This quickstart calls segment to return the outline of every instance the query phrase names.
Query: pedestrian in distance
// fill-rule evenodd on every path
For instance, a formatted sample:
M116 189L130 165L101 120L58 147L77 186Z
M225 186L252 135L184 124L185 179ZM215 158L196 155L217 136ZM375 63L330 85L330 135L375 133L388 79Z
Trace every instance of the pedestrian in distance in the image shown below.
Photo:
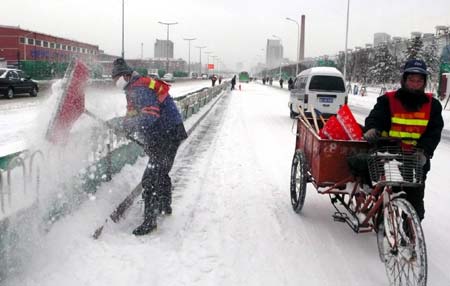
M283 87L283 83L284 81L281 77L279 81L280 86L281 90Z
M358 91L359 89L357 84L355 84L353 88L353 94L356 95L358 94Z
M183 140L187 138L187 134L181 116L169 91L170 86L166 83L157 79L142 76L131 68L122 57L113 61L112 78L116 86L125 92L127 103L127 112L125 117L115 118L108 123L116 130L123 133L131 134L138 138L149 158L141 182L143 190L142 196L144 203L144 222L133 231L133 235L144 235L157 228L157 215L161 213L169 215L172 213L172 184L169 175L179 146Z
M214 75L212 75L211 78L212 83L212 87L214 87L217 80L217 77Z
M293 88L293 81L291 77L290 77L288 81L288 90L294 89Z
M218 81L219 85L222 83L223 77L221 75L218 77Z
M406 62L404 66L400 83L401 87L395 91L389 91L377 98L377 102L365 120L365 129L364 138L370 143L376 142L380 136L392 137L401 140L401 147L406 150L414 150L413 147L419 148L424 151L418 154L423 170L423 180L424 184L420 187L402 187L406 194L406 199L412 204L421 220L423 220L425 212L424 203L425 182L427 174L430 169L430 160L433 156L434 152L440 141L443 127L442 107L439 101L433 97L431 93L425 93L425 87L429 73L425 63L421 60L412 59Z
M236 81L236 75L234 75L231 81L231 90L234 90L235 89Z

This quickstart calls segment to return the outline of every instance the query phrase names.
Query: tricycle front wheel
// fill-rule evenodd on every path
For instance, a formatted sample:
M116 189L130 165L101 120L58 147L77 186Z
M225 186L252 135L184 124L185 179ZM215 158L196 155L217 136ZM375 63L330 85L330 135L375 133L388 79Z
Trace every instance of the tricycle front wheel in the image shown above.
M306 187L308 175L307 170L307 165L305 157L304 152L300 150L297 150L294 155L291 168L291 175L290 188L291 202L294 212L300 213L304 204L306 193Z

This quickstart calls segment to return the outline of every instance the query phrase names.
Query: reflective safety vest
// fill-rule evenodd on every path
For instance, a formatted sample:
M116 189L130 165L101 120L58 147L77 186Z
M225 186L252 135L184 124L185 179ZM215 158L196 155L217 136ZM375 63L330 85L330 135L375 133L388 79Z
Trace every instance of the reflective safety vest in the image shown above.
M129 89L136 87L147 87L152 90L156 92L157 99L160 104L166 99L169 94L170 85L163 81L147 77L141 77L129 86ZM160 116L159 111L159 107L152 106L142 108L141 113L146 113L158 117ZM137 111L132 103L128 101L127 107L127 111L126 116L136 116L139 112Z
M396 91L390 91L386 93L388 98L391 112L391 127L388 134L390 137L402 139L402 147L407 149L417 145L417 141L425 131L429 121L430 117L432 97L432 93L425 93L429 100L429 101L423 104L420 110L412 112L405 109L399 99L395 97Z

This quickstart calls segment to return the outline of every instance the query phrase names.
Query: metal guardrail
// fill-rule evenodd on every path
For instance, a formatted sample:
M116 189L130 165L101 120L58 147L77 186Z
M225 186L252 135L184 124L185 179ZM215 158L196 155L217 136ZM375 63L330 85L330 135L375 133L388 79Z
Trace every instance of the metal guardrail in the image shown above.
M92 163L84 169L89 170L78 177L80 178L82 191L93 194L100 183L111 180L112 175L120 171L125 164L133 164L137 159L139 155L143 155L142 148L127 139L104 128L98 128L94 130L93 135L89 140L91 150L87 155L87 161ZM8 209L12 209L14 202L14 191L12 190L13 180L12 172L22 167L22 175L19 180L22 181L23 188L23 192L26 193L30 187L30 183L35 175L35 184L33 187L37 202L39 199L40 175L41 177L40 166L36 161L39 160L41 164L45 164L46 158L52 156L52 153L45 156L42 151L38 150L31 153L29 151L13 154L0 158L2 165L0 168L0 212L7 215ZM199 90L174 99L177 106L184 120L199 112L201 108L222 92L229 88L229 82L223 82L222 84L211 88L203 88ZM36 169L36 174L32 174L34 169ZM18 179L17 174L13 179Z
M12 178L12 171L20 167L22 171L20 179L22 183L22 190L24 194L27 194L27 190L29 185L33 178L33 170L36 165L36 173L36 199L39 195L40 167L36 163L36 157L40 156L43 161L44 157L42 152L38 150L31 153L27 152L23 152L16 156L10 159L7 164L5 169L0 169L0 210L4 215L7 211L7 208L12 208L13 201ZM28 160L28 166L26 165Z

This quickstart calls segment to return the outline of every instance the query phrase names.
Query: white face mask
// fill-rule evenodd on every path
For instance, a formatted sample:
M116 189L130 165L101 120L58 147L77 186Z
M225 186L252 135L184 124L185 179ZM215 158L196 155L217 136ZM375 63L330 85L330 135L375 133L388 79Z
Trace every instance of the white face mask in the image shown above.
M116 82L115 84L117 88L121 89L122 91L128 83L124 78L124 76L121 76Z

